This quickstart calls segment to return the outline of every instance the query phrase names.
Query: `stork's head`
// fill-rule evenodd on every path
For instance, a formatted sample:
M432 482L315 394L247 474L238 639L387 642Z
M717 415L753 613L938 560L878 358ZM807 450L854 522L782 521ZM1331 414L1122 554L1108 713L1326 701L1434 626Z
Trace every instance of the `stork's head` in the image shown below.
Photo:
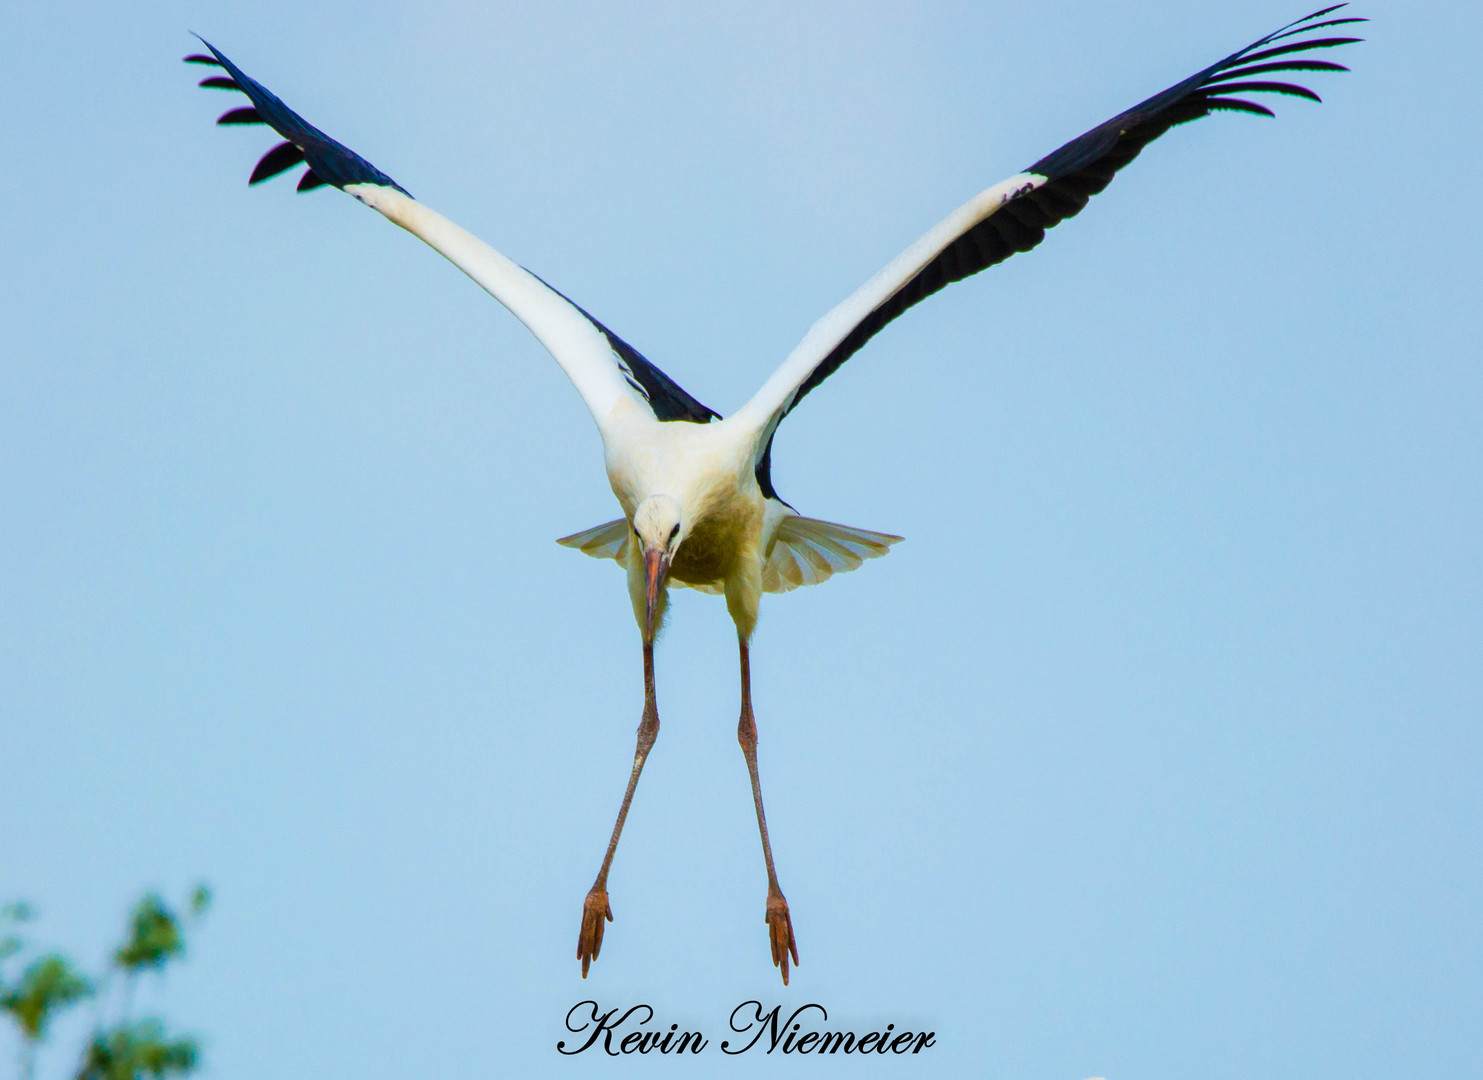
M660 494L648 497L637 507L633 520L633 527L644 563L646 595L645 635L651 641L656 629L655 619L661 592L675 553L685 534L685 524L679 502L669 495Z

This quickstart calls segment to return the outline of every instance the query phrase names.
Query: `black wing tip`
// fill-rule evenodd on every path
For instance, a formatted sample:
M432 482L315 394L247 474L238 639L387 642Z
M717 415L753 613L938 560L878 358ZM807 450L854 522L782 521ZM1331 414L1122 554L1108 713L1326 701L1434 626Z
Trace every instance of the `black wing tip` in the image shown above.
M257 163L248 181L250 186L263 182L304 161L305 157L303 150L291 142L285 141L270 149Z
M1296 21L1293 26L1314 21L1325 17L1350 6L1348 0L1346 2L1333 5L1315 12ZM1367 17L1351 15L1345 17L1342 21L1347 22L1365 22L1372 21Z
M1314 12L1290 24L1289 27L1319 19L1349 6L1348 0L1344 2L1338 3Z
M1319 103L1323 100L1320 96L1308 88L1291 83L1279 82L1238 80L1236 81L1223 81L1209 84L1209 88L1221 94L1226 94L1234 92L1265 93L1299 97Z
M1140 148L1174 125L1216 112L1237 112L1274 117L1273 110L1256 102L1224 96L1230 92L1288 95L1321 102L1321 97L1309 88L1288 82L1245 80L1246 75L1303 71L1349 71L1344 65L1310 59L1305 55L1314 50L1360 43L1365 39L1351 36L1300 37L1328 27L1367 20L1354 15L1327 21L1325 17L1348 7L1347 2L1322 8L1261 38L1241 50L1069 142L1024 170L1052 181L1071 176L1112 155L1117 147L1126 145L1132 151L1113 165L1113 171L1130 161Z
M991 215L957 235L909 281L857 323L802 381L785 409L784 416L895 317L942 288L1037 245L1051 227L1075 215L1151 142L1176 125L1216 112L1237 112L1272 118L1276 114L1264 104L1228 94L1279 94L1321 100L1309 89L1290 82L1255 80L1251 76L1299 71L1347 71L1345 66L1306 58L1310 50L1358 42L1360 37L1314 37L1327 27L1367 21L1357 17L1324 20L1349 5L1337 3L1302 17L1078 136L1024 170L1045 182L1022 186ZM756 465L757 482L766 497L775 497L770 475L771 437Z
M220 116L216 122L218 125L227 126L249 124L262 124L266 122L253 106L231 109Z
M1257 103L1240 99L1217 97L1213 97L1206 100L1205 107L1211 111L1220 111L1241 112L1275 119L1277 114L1269 108Z
M273 129L287 141L275 147L260 159L249 178L249 185L254 185L277 175L301 161L308 161L310 165L296 190L307 191L327 185L342 189L350 185L365 184L391 188L411 198L408 191L365 159L311 125L264 87L251 78L205 38L194 34L212 55L194 53L184 58L186 62L221 67L229 74L209 77L199 83L201 87L240 91L250 99L251 106L228 111L218 118L217 124L229 126L263 123ZM291 148L297 155L296 161L289 152Z

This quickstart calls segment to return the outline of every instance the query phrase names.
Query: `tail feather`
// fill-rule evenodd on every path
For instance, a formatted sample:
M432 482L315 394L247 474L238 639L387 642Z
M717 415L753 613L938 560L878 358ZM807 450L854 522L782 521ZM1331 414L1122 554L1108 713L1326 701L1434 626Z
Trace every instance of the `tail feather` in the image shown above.
M765 592L782 593L801 586L821 583L834 575L859 568L865 560L882 556L903 537L787 514L779 522L773 535L763 568L763 588ZM626 520L621 518L559 539L558 543L598 559L609 558L626 566L630 530ZM723 591L717 585L691 586L712 594ZM674 578L673 584L686 584Z
M782 518L777 528L763 568L763 588L765 592L786 592L803 585L819 584L835 574L857 569L865 560L884 556L902 537L789 514Z
M576 549L594 558L610 558L626 566L629 527L626 519L622 518L558 539L557 544Z

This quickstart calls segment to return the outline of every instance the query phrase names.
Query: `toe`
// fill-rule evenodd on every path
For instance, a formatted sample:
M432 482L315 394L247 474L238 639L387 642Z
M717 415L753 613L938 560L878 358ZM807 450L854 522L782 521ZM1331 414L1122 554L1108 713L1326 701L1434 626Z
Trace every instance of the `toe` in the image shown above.
M779 894L768 899L766 920L769 928L770 943L774 965L779 968L784 984L789 982L790 957L794 967L798 965L798 952L791 922L791 915L785 899Z
M582 966L582 977L586 978L590 965L599 956L606 922L612 921L611 907L605 891L595 889L590 892L585 900L578 944L577 956Z

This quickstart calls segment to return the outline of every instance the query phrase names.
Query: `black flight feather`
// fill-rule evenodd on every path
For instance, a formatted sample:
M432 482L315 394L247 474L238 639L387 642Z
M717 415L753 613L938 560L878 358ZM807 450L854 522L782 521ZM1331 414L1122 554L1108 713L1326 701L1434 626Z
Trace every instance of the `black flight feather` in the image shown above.
M960 235L899 290L861 320L803 381L784 415L897 316L945 286L1036 246L1049 228L1074 215L1147 145L1174 126L1220 111L1244 112L1271 117L1273 111L1258 103L1222 95L1230 92L1287 94L1319 100L1314 92L1287 82L1235 82L1254 74L1346 70L1342 65L1297 56L1310 50L1337 47L1362 40L1354 37L1300 38L1305 34L1334 26L1367 21L1357 17L1324 20L1347 4L1338 4L1311 14L1285 26L1078 137L1030 166L1026 171L1046 178L1046 184L1019 194L984 221ZM771 438L755 467L764 494L775 497L770 478Z
M1206 103L1206 107L1212 111L1221 111L1242 112L1271 118L1275 118L1275 113L1265 106L1241 99L1223 98L1209 98Z
M1319 103L1323 100L1315 92L1293 84L1263 81L1243 81L1227 82L1211 83L1211 88L1224 93L1235 92L1258 93L1270 93L1300 97Z
M364 183L390 187L409 195L401 186L357 154L311 125L260 84L247 75L208 42L201 38L214 60L199 55L185 58L189 63L215 63L224 68L232 78L214 77L202 81L199 85L242 91L250 100L258 118L278 132L297 153L295 160L273 155L288 154L280 147L270 152L255 169L249 183L256 183L273 176L301 160L306 161L321 183L299 188L302 192L327 183L341 189L348 185ZM249 123L244 119L232 123Z
M286 140L265 154L251 173L249 184L260 183L304 161L309 165L297 184L297 191L306 192L325 185L340 187L363 183L388 186L411 196L398 184L361 157L308 123L267 89L247 75L207 41L202 40L212 55L196 54L185 58L187 62L222 66L233 78L211 77L200 84L239 90L252 101L252 106L229 111L217 121L225 125L267 123ZM694 398L665 373L577 305L573 304L605 337L628 381L647 401L658 420L706 423L721 416Z
M252 106L230 110L217 119L217 125L261 124L265 122L259 113Z
M277 145L260 159L249 178L249 184L253 185L273 177L305 160L304 151L290 142L285 142Z
M1245 66L1224 73L1221 79L1230 79L1283 71L1327 71L1346 72L1350 69L1343 65L1326 61L1297 60Z
M698 401L669 376L579 305L534 273L528 271L591 322L605 337L614 353L618 357L628 383L646 398L657 419L663 422L683 422L704 423L721 419L721 415Z

